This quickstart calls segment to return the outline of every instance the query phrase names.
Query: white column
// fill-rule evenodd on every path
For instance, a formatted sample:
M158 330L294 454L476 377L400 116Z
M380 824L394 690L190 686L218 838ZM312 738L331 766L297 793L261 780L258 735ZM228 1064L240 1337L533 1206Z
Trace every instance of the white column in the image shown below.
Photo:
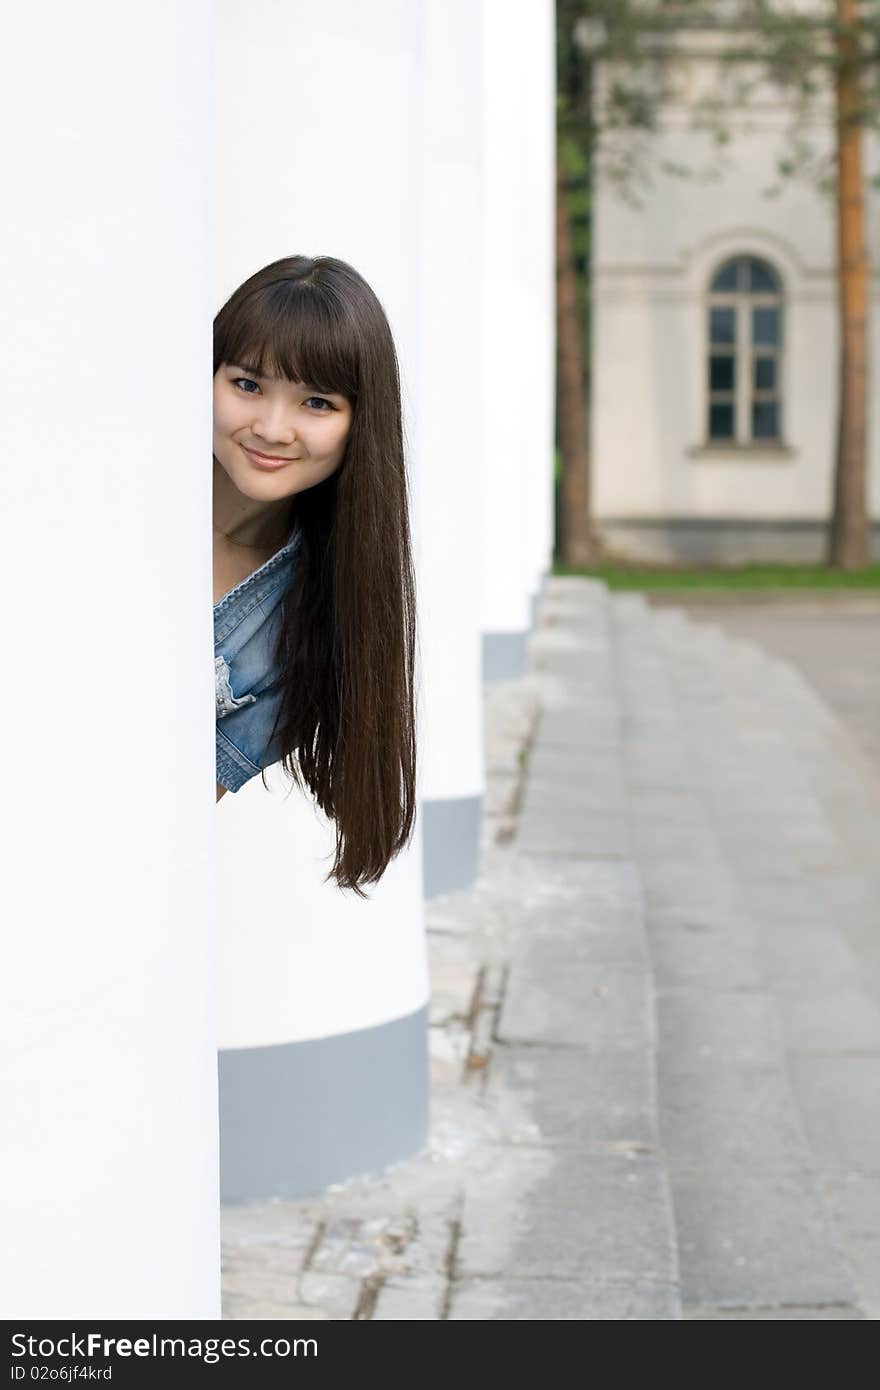
M37 0L5 10L0 61L6 204L0 277L4 324L0 360L4 391L4 525L0 558L5 596L4 952L0 1009L3 1119L0 1313L5 1319L219 1318L219 1236L214 929L214 801L210 595L210 397L205 373L211 350L210 222L211 4L155 0L148 6L71 5L63 0Z
M418 533L420 558L425 749L423 819L426 896L467 888L477 876L484 779L480 609L475 599L480 586L480 412L481 390L480 323L480 163L481 31L479 6L468 0L425 0L423 97L424 129L419 426L420 451L416 469Z
M532 621L532 599L549 558L552 486L553 280L553 188L548 125L554 118L553 78L548 51L552 6L549 0L482 0L483 52L482 383L482 617L485 678L517 676L524 668L526 637Z
M263 783L257 777L217 806L220 865L221 971L221 1137L223 1194L230 1199L307 1193L411 1155L427 1137L427 973L420 835L392 864L366 903L323 882L333 841L332 831L276 764ZM220 0L217 72L215 308L257 268L289 254L333 255L349 262L368 280L388 314L400 359L411 470L418 466L417 380L420 237L420 77L421 7L404 0L338 0L316 7L301 0L257 0L247 6Z
M524 344L523 367L535 389L529 393L530 411L526 428L529 432L528 458L535 461L530 476L529 537L532 609L552 568L554 537L554 510L556 287L555 184L556 135L556 21L554 0L527 0L518 24L522 44L529 55L528 76L521 89L522 138L520 142L521 176L531 189L518 230L522 246L522 266L526 281L530 329Z

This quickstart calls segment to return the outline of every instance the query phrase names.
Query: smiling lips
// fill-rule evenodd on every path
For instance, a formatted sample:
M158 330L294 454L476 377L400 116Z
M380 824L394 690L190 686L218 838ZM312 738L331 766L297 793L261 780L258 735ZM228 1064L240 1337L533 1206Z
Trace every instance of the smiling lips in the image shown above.
M287 457L269 455L261 451L256 450L247 446L241 446L246 448L248 452L260 458L271 461L287 462L294 461L286 458Z
M251 459L258 466L275 469L297 460L262 454L245 446L241 446L243 450Z

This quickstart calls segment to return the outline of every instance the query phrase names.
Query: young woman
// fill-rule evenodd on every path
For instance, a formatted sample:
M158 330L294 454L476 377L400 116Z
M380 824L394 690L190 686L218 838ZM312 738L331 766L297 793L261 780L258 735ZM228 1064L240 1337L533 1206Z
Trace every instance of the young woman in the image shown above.
M398 365L392 336L382 305L353 267L333 257L293 256L267 265L237 288L214 319L213 492L217 800L279 760L294 783L308 788L321 810L336 823L336 856L327 877L363 897L362 885L376 882L411 837L415 816L416 739L414 697L415 605Z

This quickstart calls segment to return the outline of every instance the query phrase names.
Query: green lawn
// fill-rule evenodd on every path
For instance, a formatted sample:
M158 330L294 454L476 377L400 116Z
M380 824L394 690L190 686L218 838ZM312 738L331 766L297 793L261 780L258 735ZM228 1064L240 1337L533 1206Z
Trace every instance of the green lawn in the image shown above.
M557 575L581 575L601 578L611 589L667 590L675 589L764 590L797 589L827 590L880 588L880 563L858 571L840 571L821 566L801 566L780 564L752 565L711 569L699 569L611 564L590 568L573 568L554 563L553 573Z

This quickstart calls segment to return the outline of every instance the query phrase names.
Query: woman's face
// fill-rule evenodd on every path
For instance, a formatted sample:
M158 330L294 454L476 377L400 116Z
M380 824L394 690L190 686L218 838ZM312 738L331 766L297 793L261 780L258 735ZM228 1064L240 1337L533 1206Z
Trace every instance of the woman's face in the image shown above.
M214 376L213 399L213 454L233 484L244 495L255 500L279 500L307 490L333 473L342 462L352 419L352 406L345 396L314 391L281 378L259 376L243 364L222 364ZM273 456L268 464L256 454Z

